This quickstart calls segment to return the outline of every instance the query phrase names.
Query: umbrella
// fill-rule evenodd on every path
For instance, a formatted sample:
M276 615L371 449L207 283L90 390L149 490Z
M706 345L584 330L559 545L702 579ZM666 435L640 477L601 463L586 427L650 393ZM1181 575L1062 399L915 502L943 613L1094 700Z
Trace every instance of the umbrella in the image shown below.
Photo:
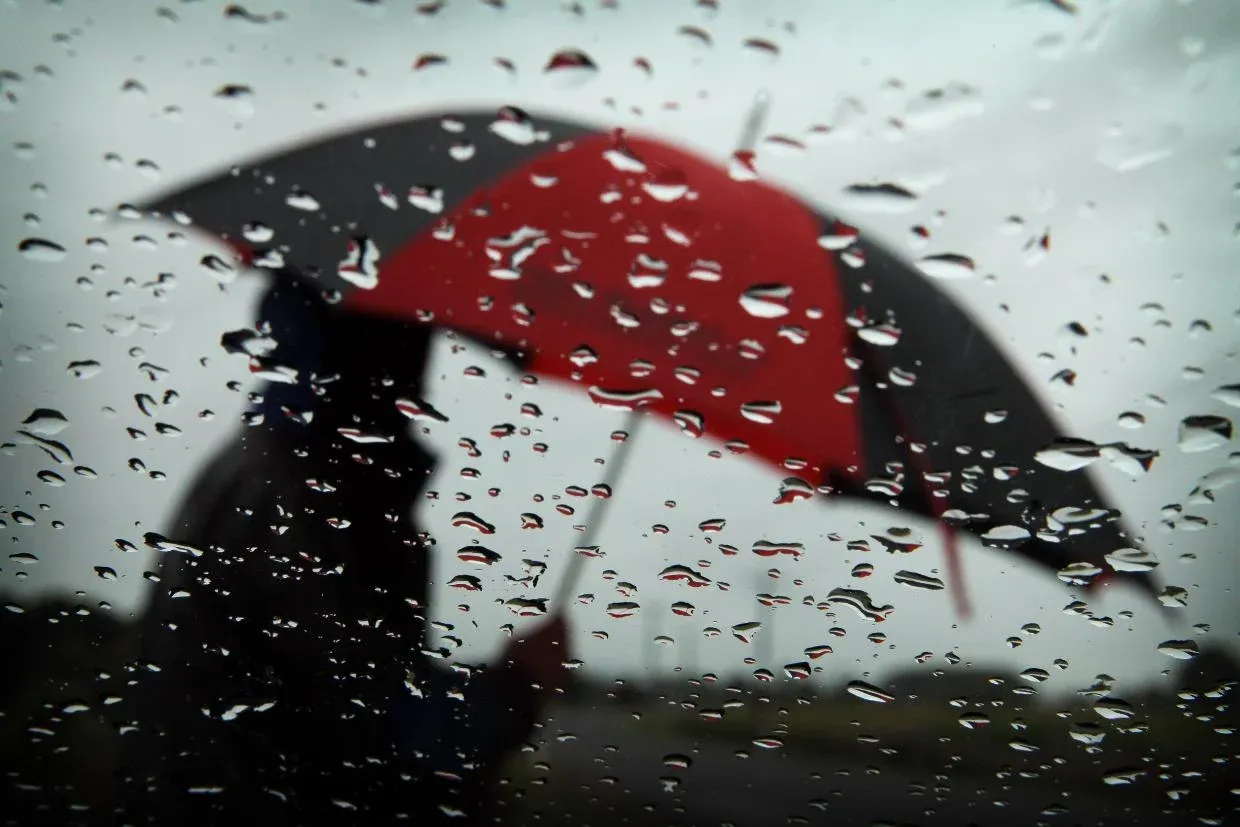
M507 106L497 112L403 118L296 145L165 194L139 206L222 237L237 252L233 263L211 254L202 262L217 278L232 279L239 264L295 271L347 311L407 319L450 328L516 354L531 373L577 384L601 405L669 417L687 434L784 469L783 498L841 495L869 498L940 520L947 540L947 568L961 614L968 612L954 543L959 529L1058 572L1067 581L1089 586L1117 571L1151 586L1133 539L1083 470L1062 471L1034 462L1045 451L1089 452L1065 439L1042 402L985 331L932 280L934 272L971 267L964 257L937 257L915 268L837 217L820 214L785 190L756 178L749 150L761 107L732 163L722 164L660 138L539 118Z

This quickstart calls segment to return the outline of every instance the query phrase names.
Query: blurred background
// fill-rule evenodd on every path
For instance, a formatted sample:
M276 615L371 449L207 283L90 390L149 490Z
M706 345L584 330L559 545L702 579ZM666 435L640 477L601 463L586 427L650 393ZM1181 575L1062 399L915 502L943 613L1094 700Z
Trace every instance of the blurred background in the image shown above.
M1088 471L1157 559L1169 611L1122 583L1085 593L1002 551L962 541L972 618L958 617L948 592L913 589L892 579L903 568L943 577L940 538L931 522L848 501L775 503L782 475L744 457L715 458L669 423L644 426L595 539L608 556L588 563L570 617L579 681L506 774L510 823L782 823L833 816L849 823L1224 823L1237 812L1235 715L1240 454L1231 431L1240 383L1240 6L1228 0L873 0L481 2L16 2L0 2L0 338L0 530L9 541L0 565L6 769L46 744L61 746L37 783L15 768L6 779L49 807L86 805L108 777L107 751L119 728L91 686L95 675L132 659L131 629L159 584L147 576L159 563L142 536L162 531L200 464L238 429L253 384L246 359L221 348L221 333L253 325L262 281L246 274L223 286L198 264L221 245L200 235L173 246L155 221L117 219L114 208L300 141L412 114L490 111L509 105L594 126L656 135L726 163L760 92L771 102L756 151L757 174L840 216L903 256L958 252L976 262L971 276L938 282L993 336L1072 437L1156 451L1150 467L1101 457ZM503 624L526 625L506 600L549 596L579 533L553 506L600 482L625 416L548 382L532 386L484 348L439 337L426 397L449 421L426 425L423 438L440 462L419 518L435 539L431 616L452 660L474 664L494 655ZM463 597L448 581L475 570L454 555L476 535L455 521L460 491L497 530L486 545L515 552L485 570L483 591ZM853 580L858 564L873 566L865 589L892 613L881 625L848 610L827 618L814 603ZM657 573L705 559L731 590L689 590ZM893 181L920 196L901 203L850 197L850 185ZM921 547L910 557L885 554L874 537L904 527ZM761 539L804 543L800 559L755 557L746 550ZM589 55L584 71L544 71L565 48ZM642 608L631 618L608 615L618 582ZM847 690L855 680L883 689L887 703ZM1203 435L1183 421L1207 416L1226 423ZM501 447L492 426L530 424ZM545 514L542 531L522 531L520 514ZM788 594L789 605L763 606L756 593ZM548 567L533 592L526 560ZM522 403L538 404L544 416L522 424ZM752 644L729 629L761 622ZM461 439L477 440L483 456L466 458ZM808 677L782 667L808 661ZM670 610L692 600L692 617Z

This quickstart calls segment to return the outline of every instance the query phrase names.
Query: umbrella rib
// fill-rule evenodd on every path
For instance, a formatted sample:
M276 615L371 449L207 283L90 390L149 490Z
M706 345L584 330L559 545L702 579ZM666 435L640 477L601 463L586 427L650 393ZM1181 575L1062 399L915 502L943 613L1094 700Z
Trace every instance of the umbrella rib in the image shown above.
M581 542L571 549L568 563L557 587L552 603L553 607L561 607L569 600L586 561L587 557L577 552L577 548L593 545L611 498L610 494L605 498L596 499L591 505L586 522L586 530ZM617 446L608 465L608 470L603 482L613 494L627 462L632 453L632 447L643 418L640 409L633 409L627 416L625 429L628 435Z

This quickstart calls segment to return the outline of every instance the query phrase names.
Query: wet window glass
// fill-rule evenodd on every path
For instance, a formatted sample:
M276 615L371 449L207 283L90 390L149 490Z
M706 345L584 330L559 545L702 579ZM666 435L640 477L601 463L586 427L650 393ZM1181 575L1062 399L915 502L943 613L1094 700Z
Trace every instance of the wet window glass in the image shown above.
M1228 0L965 0L801 2L546 0L48 2L0 4L0 539L0 733L6 824L431 824L1230 824L1240 807L1237 783L1239 373L1240 7Z

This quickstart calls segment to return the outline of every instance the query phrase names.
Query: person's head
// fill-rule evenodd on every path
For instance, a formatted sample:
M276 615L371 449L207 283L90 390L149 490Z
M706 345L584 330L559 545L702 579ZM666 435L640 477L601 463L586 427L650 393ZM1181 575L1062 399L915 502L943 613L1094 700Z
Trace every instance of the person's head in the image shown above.
M370 424L396 422L394 400L402 396L420 396L430 348L431 328L414 322L351 312L338 305L328 305L315 285L290 272L276 273L259 307L258 320L276 345L266 358L271 364L296 371L295 382L269 382L263 390L261 409L268 423L291 419L289 415L310 412L315 416L337 422L353 417Z

